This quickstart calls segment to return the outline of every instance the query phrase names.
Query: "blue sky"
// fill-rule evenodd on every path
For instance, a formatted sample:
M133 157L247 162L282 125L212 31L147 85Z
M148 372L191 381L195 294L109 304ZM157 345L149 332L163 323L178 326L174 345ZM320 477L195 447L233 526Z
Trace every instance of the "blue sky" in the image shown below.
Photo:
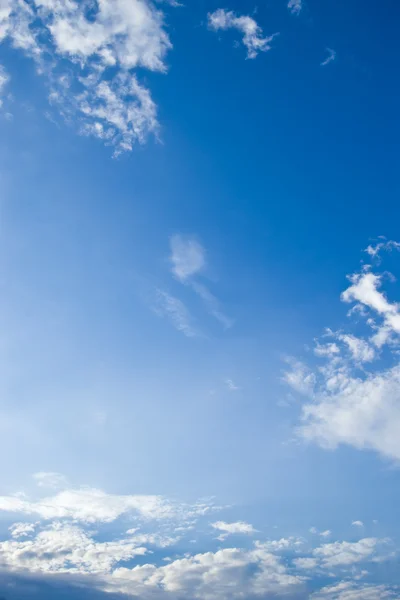
M188 3L131 1L0 0L0 275L1 289L0 450L3 458L0 488L0 595L7 600L64 597L218 600L272 598L343 600L400 598L398 510L400 444L399 289L398 176L398 9L394 2L326 2L271 0L254 6L242 1Z

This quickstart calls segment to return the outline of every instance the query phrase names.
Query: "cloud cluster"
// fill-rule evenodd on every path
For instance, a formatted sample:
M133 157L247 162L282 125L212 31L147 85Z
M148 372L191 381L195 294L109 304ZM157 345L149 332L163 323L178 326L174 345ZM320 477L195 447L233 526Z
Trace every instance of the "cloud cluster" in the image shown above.
M349 314L350 318L355 315L364 322L364 334L359 336L346 332L334 332L328 328L322 339L316 342L315 353L325 364L310 368L301 361L292 359L289 368L284 375L284 380L295 390L310 400L303 404L299 435L326 448L334 448L341 444L347 444L359 449L372 449L389 458L400 459L400 440L398 433L400 426L400 365L398 361L398 346L400 342L400 310L398 302L390 302L381 288L384 282L384 276L373 271L372 265L363 265L362 270L349 277L350 285L341 295L342 302L354 304ZM396 247L392 241L389 246ZM327 342L327 338L334 338Z
M12 45L34 59L39 73L46 76L50 91L49 100L67 121L77 122L81 133L97 137L114 146L116 154L131 149L135 142L143 142L149 133L157 133L156 107L147 88L139 83L136 72L138 68L161 72L166 72L165 55L172 45L164 28L163 13L154 7L150 0L84 0L80 2L72 0L34 0L29 4L21 0L1 0L0 11L0 40L8 39Z
M364 567L369 563L390 557L390 541L366 537L355 542L337 541L312 547L305 540L294 537L268 540L247 521L208 521L216 507L207 501L192 505L182 504L156 496L116 495L89 488L66 488L51 496L30 500L21 493L0 498L0 514L9 518L16 514L26 520L10 523L9 538L0 542L0 568L4 571L59 576L67 573L70 584L128 595L146 600L192 598L196 600L238 600L244 598L334 598L343 599L367 598L371 590L380 590L383 598L392 598L392 589L357 583L367 572ZM335 583L310 596L308 582L314 575L327 577L335 577ZM185 545L198 534L203 535L202 545L210 544L211 548L200 553L184 552ZM228 535L240 535L244 544L239 547L223 547ZM215 548L214 531L222 532L218 539L222 546ZM172 556L162 559L166 547ZM134 527L126 528L126 522L134 522ZM204 538L204 530L211 534L208 540ZM352 576L353 584L345 579ZM39 482L46 476L42 472ZM249 538L257 534L260 539Z
M247 50L247 57L250 59L255 59L259 52L265 52L271 49L271 43L277 34L264 37L261 27L257 23L254 18L247 15L236 15L233 11L229 11L224 9L218 9L208 15L208 25L211 30L217 31L233 29L238 31L243 34L242 42Z

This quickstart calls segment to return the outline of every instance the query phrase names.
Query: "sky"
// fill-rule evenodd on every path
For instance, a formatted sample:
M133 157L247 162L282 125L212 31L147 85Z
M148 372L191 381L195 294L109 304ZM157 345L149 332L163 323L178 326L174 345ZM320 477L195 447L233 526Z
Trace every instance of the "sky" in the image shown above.
M257 4L236 0L197 0L0 0L0 457L0 600L125 600L400 600L400 529L397 500L400 493L400 308L399 157L398 4L393 1L265 0Z

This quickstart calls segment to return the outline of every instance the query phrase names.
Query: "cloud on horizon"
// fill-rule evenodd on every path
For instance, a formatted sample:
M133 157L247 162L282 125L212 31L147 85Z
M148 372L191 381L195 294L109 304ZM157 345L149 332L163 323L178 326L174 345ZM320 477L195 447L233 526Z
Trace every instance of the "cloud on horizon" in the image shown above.
M379 589L390 598L393 590L388 586L373 587L370 583L357 583L357 577L365 579L366 565L393 559L393 545L391 540L365 536L356 541L337 541L315 545L298 537L271 539L245 521L211 520L213 514L227 510L209 501L186 504L156 496L116 495L93 489L64 487L51 496L43 496L43 488L38 486L38 497L32 500L22 493L0 497L0 514L2 524L8 522L8 533L3 533L0 543L0 566L7 580L28 581L33 578L45 585L76 586L74 594L79 598L79 588L91 590L95 597L103 591L148 599L155 598L177 600L188 597L201 600L247 598L350 598L348 577L352 577L351 589L356 595L367 589ZM335 578L336 584L309 595L308 583L311 577L328 576ZM200 536L203 550L196 553L185 549ZM227 536L236 538L234 546L224 546ZM211 537L220 530L219 547ZM345 591L343 595L331 595L341 588ZM4 583L0 593L8 592Z

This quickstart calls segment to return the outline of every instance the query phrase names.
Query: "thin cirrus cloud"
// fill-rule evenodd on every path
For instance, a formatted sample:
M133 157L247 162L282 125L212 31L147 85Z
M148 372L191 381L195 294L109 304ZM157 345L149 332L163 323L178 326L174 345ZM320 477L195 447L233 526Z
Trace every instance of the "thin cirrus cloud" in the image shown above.
M277 34L264 37L262 29L257 23L255 19L247 15L238 15L232 11L225 10L220 8L213 12L208 14L208 25L210 30L215 31L225 31L231 29L239 31L243 35L242 42L247 50L247 58L252 59L256 58L259 52L265 52L271 49L271 43Z
M159 316L167 318L178 331L182 332L188 338L197 337L199 333L193 324L193 320L191 315L185 304L178 298L161 289L156 289L156 300L154 308L154 312Z
M291 359L284 375L285 383L305 398L302 407L298 435L306 440L331 449L343 444L360 449L374 450L383 456L398 461L400 457L400 440L398 433L400 426L400 365L398 357L398 347L400 343L400 315L398 303L389 300L382 288L385 280L384 274L375 272L372 265L363 265L361 270L349 276L350 286L341 294L341 300L345 303L354 305L349 313L350 326L355 313L360 327L360 318L364 325L364 334L356 337L351 331L335 333L329 328L316 345L318 358L323 362L310 367L301 360ZM390 360L379 363L383 349ZM325 343L327 337L334 337L334 342ZM387 248L395 247L393 242Z
M288 8L291 13L292 14L297 16L301 13L302 9L302 0L289 0L288 4Z
M389 560L392 555L392 544L389 539L365 538L350 542L343 540L314 546L305 540L294 537L268 539L247 521L211 521L212 514L226 510L207 501L188 504L172 501L160 496L117 495L89 488L71 488L66 485L57 493L32 500L23 493L0 497L0 514L4 522L9 522L8 531L0 542L0 562L10 576L21 572L41 577L44 584L49 582L62 584L67 574L69 584L83 590L98 590L114 593L123 593L143 600L192 598L196 600L238 600L245 597L334 598L364 598L363 591L380 590L382 598L390 598L393 590L390 586L374 586L360 582L369 564ZM308 581L315 573L322 580L328 576L333 583L327 587L308 589ZM200 533L204 552L185 551ZM232 547L226 540L230 535L241 536L240 543ZM352 591L355 595L333 595L339 589ZM213 537L215 531L220 532L218 548ZM349 572L352 577L351 589L347 579ZM134 527L127 528L126 524L134 522ZM163 561L167 548L169 556ZM23 518L23 523L14 517Z
M322 67L323 66L326 66L336 60L336 52L335 50L330 48L326 48L327 57L320 63Z
M175 278L181 283L190 287L200 298L204 304L209 314L215 318L226 329L230 328L233 324L232 319L225 315L221 309L219 301L210 291L206 285L197 279L205 270L207 266L206 253L205 248L194 238L190 236L185 236L177 234L170 238L170 253L169 262L171 266L171 272Z
M0 108L3 104L3 98L5 94L7 85L9 82L9 76L6 71L2 65L0 65Z
M0 12L0 41L8 41L12 47L35 61L38 72L45 76L49 90L49 102L66 121L75 123L80 133L96 137L113 146L115 154L131 150L135 142L143 143L150 133L158 134L157 109L148 89L141 84L137 76L137 68L166 73L165 56L172 45L165 30L163 13L148 0L105 0L97 4L94 12L91 1L75 2L71 0L48 0L44 2L36 0L28 4L19 0L3 0Z

